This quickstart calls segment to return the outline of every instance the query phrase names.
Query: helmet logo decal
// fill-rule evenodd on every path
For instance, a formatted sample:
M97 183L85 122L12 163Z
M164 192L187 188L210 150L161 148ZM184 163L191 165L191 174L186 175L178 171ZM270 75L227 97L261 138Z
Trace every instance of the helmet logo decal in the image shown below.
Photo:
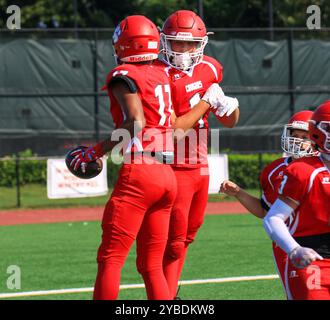
M157 49L158 45L159 44L155 41L149 41L148 44L148 49Z
M179 37L187 38L191 38L193 37L192 34L193 33L187 32L178 32L176 36Z
M116 43L118 40L121 34L121 29L119 24L115 29L114 32L113 36L112 40L113 38L113 43Z

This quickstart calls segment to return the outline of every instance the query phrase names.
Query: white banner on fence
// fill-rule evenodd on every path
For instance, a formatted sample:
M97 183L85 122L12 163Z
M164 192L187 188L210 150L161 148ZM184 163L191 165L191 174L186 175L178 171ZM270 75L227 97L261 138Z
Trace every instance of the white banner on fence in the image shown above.
M81 179L73 175L67 168L64 159L47 159L47 194L49 199L71 198L90 197L104 195L108 193L107 174L107 170L106 161L103 157L103 169L99 175L91 179Z
M209 194L213 194L218 193L221 184L224 180L228 180L229 175L228 171L228 158L227 154L209 154L208 156L209 170L210 179L209 184Z

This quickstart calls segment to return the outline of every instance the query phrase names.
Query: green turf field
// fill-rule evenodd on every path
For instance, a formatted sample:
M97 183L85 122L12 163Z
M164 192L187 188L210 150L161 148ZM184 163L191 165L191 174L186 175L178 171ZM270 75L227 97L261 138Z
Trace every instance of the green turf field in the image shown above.
M21 187L20 191L21 195L21 208L40 208L53 207L51 208L60 207L70 207L93 206L104 206L108 199L112 189L110 189L108 195L99 197L82 198L64 199L47 199L47 190L46 186L35 184L30 184ZM16 192L16 188L12 188L0 187L0 210L9 209L15 209L17 200ZM223 194L214 194L209 196L209 202L228 201L236 201L235 197L229 197ZM252 189L248 189L246 190L259 197L259 190Z
M63 199L47 199L47 190L46 186L35 184L30 184L21 187L20 191L21 197L21 208L35 208L33 209L42 208L68 207L91 206L104 206L108 199L109 195L98 197L81 198ZM9 209L15 209L17 196L16 195L16 188L12 188L0 187L0 210ZM113 190L109 190L109 193Z
M92 287L95 279L96 271L95 258L100 239L100 223L96 222L80 223L64 223L10 226L0 227L0 246L1 250L0 275L0 293L73 288L81 288ZM182 280L210 279L228 277L267 275L276 274L271 252L271 245L262 228L261 221L249 215L218 215L207 216L195 242L190 249L182 276ZM180 290L181 299L285 299L279 279L267 280L246 281L212 284L205 284L182 286ZM132 284L143 283L135 268L135 251L133 247L122 272L122 284ZM6 285L9 275L6 271L9 265L18 265L21 270L21 290L9 290ZM88 293L53 295L21 298L19 299L91 299L92 293ZM120 292L119 299L146 299L144 289L125 289Z

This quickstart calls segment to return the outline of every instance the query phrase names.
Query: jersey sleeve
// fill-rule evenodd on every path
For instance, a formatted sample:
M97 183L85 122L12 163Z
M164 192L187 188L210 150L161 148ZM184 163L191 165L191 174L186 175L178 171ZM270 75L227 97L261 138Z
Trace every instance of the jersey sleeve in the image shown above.
M262 191L262 195L260 200L262 205L264 209L268 211L272 204L275 200L275 193L273 189L268 180L268 167L267 167L261 172L260 177L260 184Z
M221 64L217 61L215 62L217 62L216 66L218 81L216 82L220 83L222 81L223 77L223 68Z
M308 189L308 181L309 181L307 173L301 165L297 164L292 164L287 167L283 174L283 177L279 189L279 194L285 197L290 198L299 203L301 203Z
M129 81L131 81L133 86L135 86L138 90L139 88L139 84L142 80L141 79L142 77L141 72L137 71L134 65L125 64L115 68L109 73L107 77L105 86L101 89L109 89L109 84L114 82L119 79L123 80L126 78L128 81L128 85L129 85ZM129 86L130 89L131 91L131 87Z
M214 80L210 82L216 83L220 83L222 81L223 77L223 66L220 64L221 63L212 57L208 56L204 56L204 59L205 63L209 65L212 70L211 74L215 75L214 76Z
M138 75L133 65L127 65L122 65L118 66L109 72L107 76L105 84L101 89L108 92L109 100L110 103L109 108L111 114L116 128L120 127L125 119L125 115L122 109L113 94L111 88L112 87L108 85L114 81L126 81L123 79L134 82L134 84L138 89L138 83L136 80Z

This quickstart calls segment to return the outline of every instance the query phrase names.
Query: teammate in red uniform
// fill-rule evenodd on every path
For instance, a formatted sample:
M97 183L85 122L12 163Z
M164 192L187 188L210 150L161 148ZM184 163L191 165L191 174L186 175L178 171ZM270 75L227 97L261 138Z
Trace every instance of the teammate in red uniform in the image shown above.
M272 206L264 219L264 228L271 239L288 254L285 271L288 298L302 300L309 299L330 300L330 209L329 205L330 193L330 99L315 110L309 124L309 134L316 150L320 151L320 157L306 157L296 160L285 169L279 191L279 196ZM290 231L284 222L292 216L295 211L296 213L294 230Z
M111 105L110 109L116 128L112 133L110 138L103 141L85 151L78 150L71 154L75 156L70 166L77 169L115 149L123 150L124 160L115 188L105 208L102 223L102 241L97 255L98 269L93 299L116 299L119 289L121 269L135 239L137 240L137 267L144 280L148 299L170 299L169 289L162 269L162 262L167 240L170 215L176 194L176 180L172 168L166 163L173 159L173 127L185 130L194 125L210 105L204 101L199 102L197 107L186 115L176 118L172 111L170 85L165 64L157 60L159 48L159 33L154 24L144 16L129 16L121 22L114 32L113 41L115 52L120 65L112 70L107 77L106 83Z
M176 176L178 185L178 195L176 199L171 217L169 238L164 260L164 271L173 299L176 295L178 283L189 244L193 242L197 232L203 222L205 209L207 204L209 179L207 157L208 115L207 111L187 137L175 145L175 164L172 166ZM163 59L168 65L168 71L172 84L172 96L175 113L180 116L185 114L194 107L204 94L206 89L211 85L215 88L219 88L218 84L222 79L222 66L214 59L203 54L208 38L205 26L200 17L191 11L179 10L168 17L163 26L161 36ZM222 124L228 127L234 126L238 120L239 112L237 99L228 97L223 94L218 104L219 108L213 112ZM206 96L212 99L212 90Z
M312 156L316 154L311 145L308 134L308 122L314 112L305 110L298 112L292 116L288 123L284 127L281 139L281 147L288 157L283 157L276 160L271 163L264 168L260 175L260 184L263 192L261 199L250 194L233 182L228 180L224 181L221 186L220 191L230 196L233 196L254 215L259 218L264 218L267 212L278 196L278 190L282 180L283 172L287 166L295 160L305 156ZM285 252L273 242L273 253L274 261L284 289L287 295L285 275L285 265L287 257ZM290 220L286 221L291 231L295 226L295 220L293 214Z

